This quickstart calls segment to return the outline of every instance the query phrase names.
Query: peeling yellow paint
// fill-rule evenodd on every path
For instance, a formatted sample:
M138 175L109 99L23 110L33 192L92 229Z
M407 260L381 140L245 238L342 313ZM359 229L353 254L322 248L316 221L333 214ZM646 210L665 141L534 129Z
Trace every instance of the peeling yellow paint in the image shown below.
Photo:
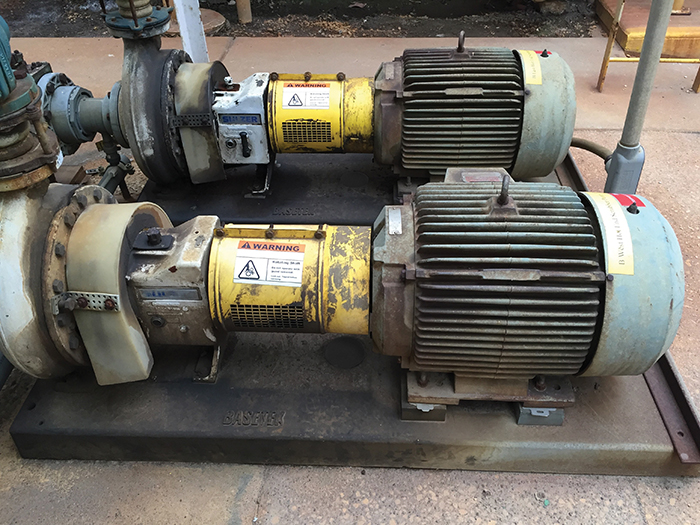
M272 228L268 225L228 225L217 232L212 245L209 270L209 298L212 317L227 330L248 329L293 331L326 333L367 334L369 325L370 265L371 231L369 227L351 226L281 225ZM299 284L276 285L267 283L243 282L236 278L236 261L241 241L249 241L252 247L264 243L302 247L296 252L303 252L303 267ZM241 326L240 312L243 307L254 313L249 320L250 326ZM303 323L294 320L293 316L303 312Z

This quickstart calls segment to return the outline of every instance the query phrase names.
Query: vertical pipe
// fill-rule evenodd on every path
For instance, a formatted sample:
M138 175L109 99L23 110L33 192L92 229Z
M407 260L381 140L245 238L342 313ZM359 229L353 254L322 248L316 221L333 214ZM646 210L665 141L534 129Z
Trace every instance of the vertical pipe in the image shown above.
M208 52L199 4L199 0L174 0L177 18L183 43L183 48L190 56L195 63L205 63L209 62Z
M236 3L239 23L243 24L247 24L252 22L252 13L250 0L237 0Z
M631 97L624 128L620 142L624 146L633 147L638 145L642 130L645 117L654 83L656 73L662 53L673 4L673 0L653 0L650 9L649 18Z
M657 68L661 57L674 0L652 0L646 32L625 122L621 138L610 160L606 165L608 175L605 186L605 192L618 193L635 193L640 179L645 157L643 148L639 143L645 117L654 83Z

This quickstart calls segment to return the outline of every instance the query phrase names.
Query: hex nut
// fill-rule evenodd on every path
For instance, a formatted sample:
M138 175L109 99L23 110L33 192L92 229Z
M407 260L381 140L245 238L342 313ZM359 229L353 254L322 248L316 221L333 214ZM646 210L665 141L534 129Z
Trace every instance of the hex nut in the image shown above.
M64 257L66 253L66 246L61 243L57 243L54 248L54 252L57 257Z
M77 300L77 305L81 308L86 308L88 305L88 300L84 297L79 297Z
M74 332L69 335L69 348L74 351L78 349L80 345L80 339Z
M97 201L99 202L102 199L103 195L101 190L97 188L93 190L93 198Z
M76 299L72 297L68 297L68 298L61 300L58 305L60 309L63 309L69 311L73 311L77 307L77 303Z
M86 196L82 194L76 196L76 201L78 205L81 209L85 209L87 207L88 201Z
M156 246L162 243L162 235L159 229L155 227L151 227L146 231L147 241L148 246Z
M60 328L64 328L70 325L70 317L67 313L62 313L57 316L56 317L56 323Z
M74 226L76 219L74 213L73 213L69 211L65 213L63 218L64 224L70 228Z
M55 279L52 284L52 289L55 294L59 294L64 292L64 282L58 279Z

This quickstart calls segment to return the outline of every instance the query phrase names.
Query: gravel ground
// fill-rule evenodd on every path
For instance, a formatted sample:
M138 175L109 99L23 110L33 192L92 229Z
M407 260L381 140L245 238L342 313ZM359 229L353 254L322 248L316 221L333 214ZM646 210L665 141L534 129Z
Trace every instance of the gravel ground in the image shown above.
M352 9L347 13L324 13L317 16L294 14L283 16L265 15L255 17L253 23L243 26L237 24L236 8L225 4L217 8L230 22L222 34L232 36L311 36L334 37L434 37L457 35L462 29L471 37L505 36L516 37L538 36L543 37L590 37L598 25L592 0L550 0L539 5L529 0L514 0L500 5L487 13L449 18L433 18L425 16L370 14L363 8ZM99 2L67 0L3 0L0 6L0 13L10 25L14 36L34 37L105 36L107 32L101 17Z

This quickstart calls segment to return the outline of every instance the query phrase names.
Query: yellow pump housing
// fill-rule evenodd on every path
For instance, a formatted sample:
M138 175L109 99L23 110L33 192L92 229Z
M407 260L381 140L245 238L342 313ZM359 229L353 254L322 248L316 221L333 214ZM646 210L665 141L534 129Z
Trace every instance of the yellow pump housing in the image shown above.
M212 245L209 267L209 299L212 318L228 331L243 331L247 330L324 333L367 334L369 329L369 307L371 228L355 226L243 225L228 225L217 231Z
M372 153L373 147L374 81L370 78L355 78L347 79L338 75L319 75L279 74L276 79L270 81L268 91L268 129L272 149L279 153L337 152L354 153Z

